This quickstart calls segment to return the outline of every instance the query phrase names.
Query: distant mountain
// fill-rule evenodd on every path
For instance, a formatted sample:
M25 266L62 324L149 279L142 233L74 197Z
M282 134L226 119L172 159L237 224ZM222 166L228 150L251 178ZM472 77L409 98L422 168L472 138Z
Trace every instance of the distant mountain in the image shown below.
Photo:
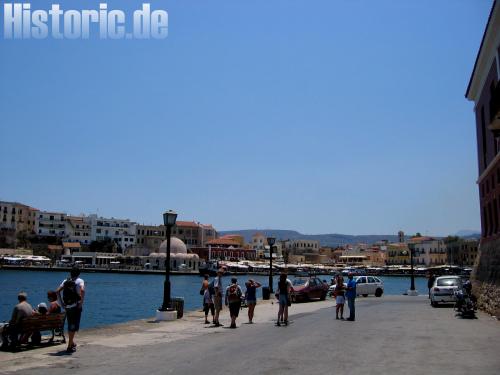
M480 231L474 230L461 230L456 233L455 232L455 236L467 238L480 238L481 234Z
M288 230L260 229L253 229L251 230L246 230L224 231L219 232L219 235L235 234L243 236L246 242L250 242L253 235L258 232L262 233L267 237L274 237L280 240L307 239L314 240L318 240L322 246L336 247L348 244L365 243L371 244L383 240L387 240L390 242L398 242L398 235L355 235L333 234L328 234L306 235L296 231Z

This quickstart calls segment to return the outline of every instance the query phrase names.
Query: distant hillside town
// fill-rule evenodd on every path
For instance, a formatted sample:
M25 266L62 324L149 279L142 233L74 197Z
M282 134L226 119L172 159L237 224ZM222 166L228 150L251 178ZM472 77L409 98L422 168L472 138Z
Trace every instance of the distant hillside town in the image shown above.
M477 239L465 239L457 237L435 238L421 235L407 236L401 231L390 239L377 239L373 243L362 242L328 246L320 241L293 231L240 231L219 233L211 224L204 224L194 221L177 221L172 230L173 244L172 269L196 271L200 261L214 260L237 261L264 261L272 256L277 261L293 264L379 266L410 265L410 251L414 257L414 265L425 267L452 264L463 266L472 266L477 256L478 244ZM17 255L38 257L38 261L76 263L95 267L128 266L161 269L165 265L160 259L165 256L165 248L161 247L166 235L165 225L142 225L128 219L108 218L100 217L96 214L75 216L60 212L40 210L21 203L0 201L0 256L12 258ZM271 253L267 238L273 235L276 239Z

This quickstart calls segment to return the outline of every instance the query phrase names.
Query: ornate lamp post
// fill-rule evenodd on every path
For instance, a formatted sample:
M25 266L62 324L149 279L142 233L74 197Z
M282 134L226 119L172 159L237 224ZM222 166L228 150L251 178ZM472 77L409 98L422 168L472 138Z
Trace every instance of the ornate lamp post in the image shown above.
M269 252L270 254L270 260L269 279L269 290L272 295L273 293L273 274L272 263L273 247L275 243L275 238L273 237L268 237L267 240L268 244L270 248Z
M167 311L171 310L171 296L170 273L170 259L171 237L171 228L176 224L177 213L171 210L167 210L163 215L163 219L166 230L166 234L167 246L166 255L165 274L164 289L163 302L161 307L158 311Z
M413 260L414 256L414 249L412 245L409 245L410 257L410 264L411 268L410 269L411 281L410 290L408 291L408 295L413 296L419 295L416 289L415 288L415 284Z

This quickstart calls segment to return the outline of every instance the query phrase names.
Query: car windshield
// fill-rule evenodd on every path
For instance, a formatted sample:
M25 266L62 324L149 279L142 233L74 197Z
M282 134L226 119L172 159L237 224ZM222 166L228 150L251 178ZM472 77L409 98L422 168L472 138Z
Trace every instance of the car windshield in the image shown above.
M306 279L295 279L294 278L293 283L294 286L305 285L307 281Z
M444 278L442 279L438 279L437 282L437 286L459 286L459 280L456 278Z

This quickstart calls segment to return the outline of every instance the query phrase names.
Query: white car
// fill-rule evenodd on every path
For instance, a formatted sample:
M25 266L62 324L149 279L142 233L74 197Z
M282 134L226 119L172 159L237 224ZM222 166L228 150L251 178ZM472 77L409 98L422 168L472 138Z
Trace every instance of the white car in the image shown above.
M436 278L432 287L431 286L430 295L431 304L434 308L440 303L454 303L456 300L455 291L462 288L462 279L458 276L441 276Z
M384 285L382 280L377 277L373 276L357 276L353 278L356 282L356 294L365 297L369 295L374 295L377 297L381 297L384 291ZM329 288L330 295L333 295L336 285L331 285ZM344 283L344 287L346 288L348 284Z
M354 278L356 282L356 291L357 295L361 295L366 298L368 295L374 295L377 297L381 297L384 291L384 285L382 280L377 277L373 276L358 276Z

